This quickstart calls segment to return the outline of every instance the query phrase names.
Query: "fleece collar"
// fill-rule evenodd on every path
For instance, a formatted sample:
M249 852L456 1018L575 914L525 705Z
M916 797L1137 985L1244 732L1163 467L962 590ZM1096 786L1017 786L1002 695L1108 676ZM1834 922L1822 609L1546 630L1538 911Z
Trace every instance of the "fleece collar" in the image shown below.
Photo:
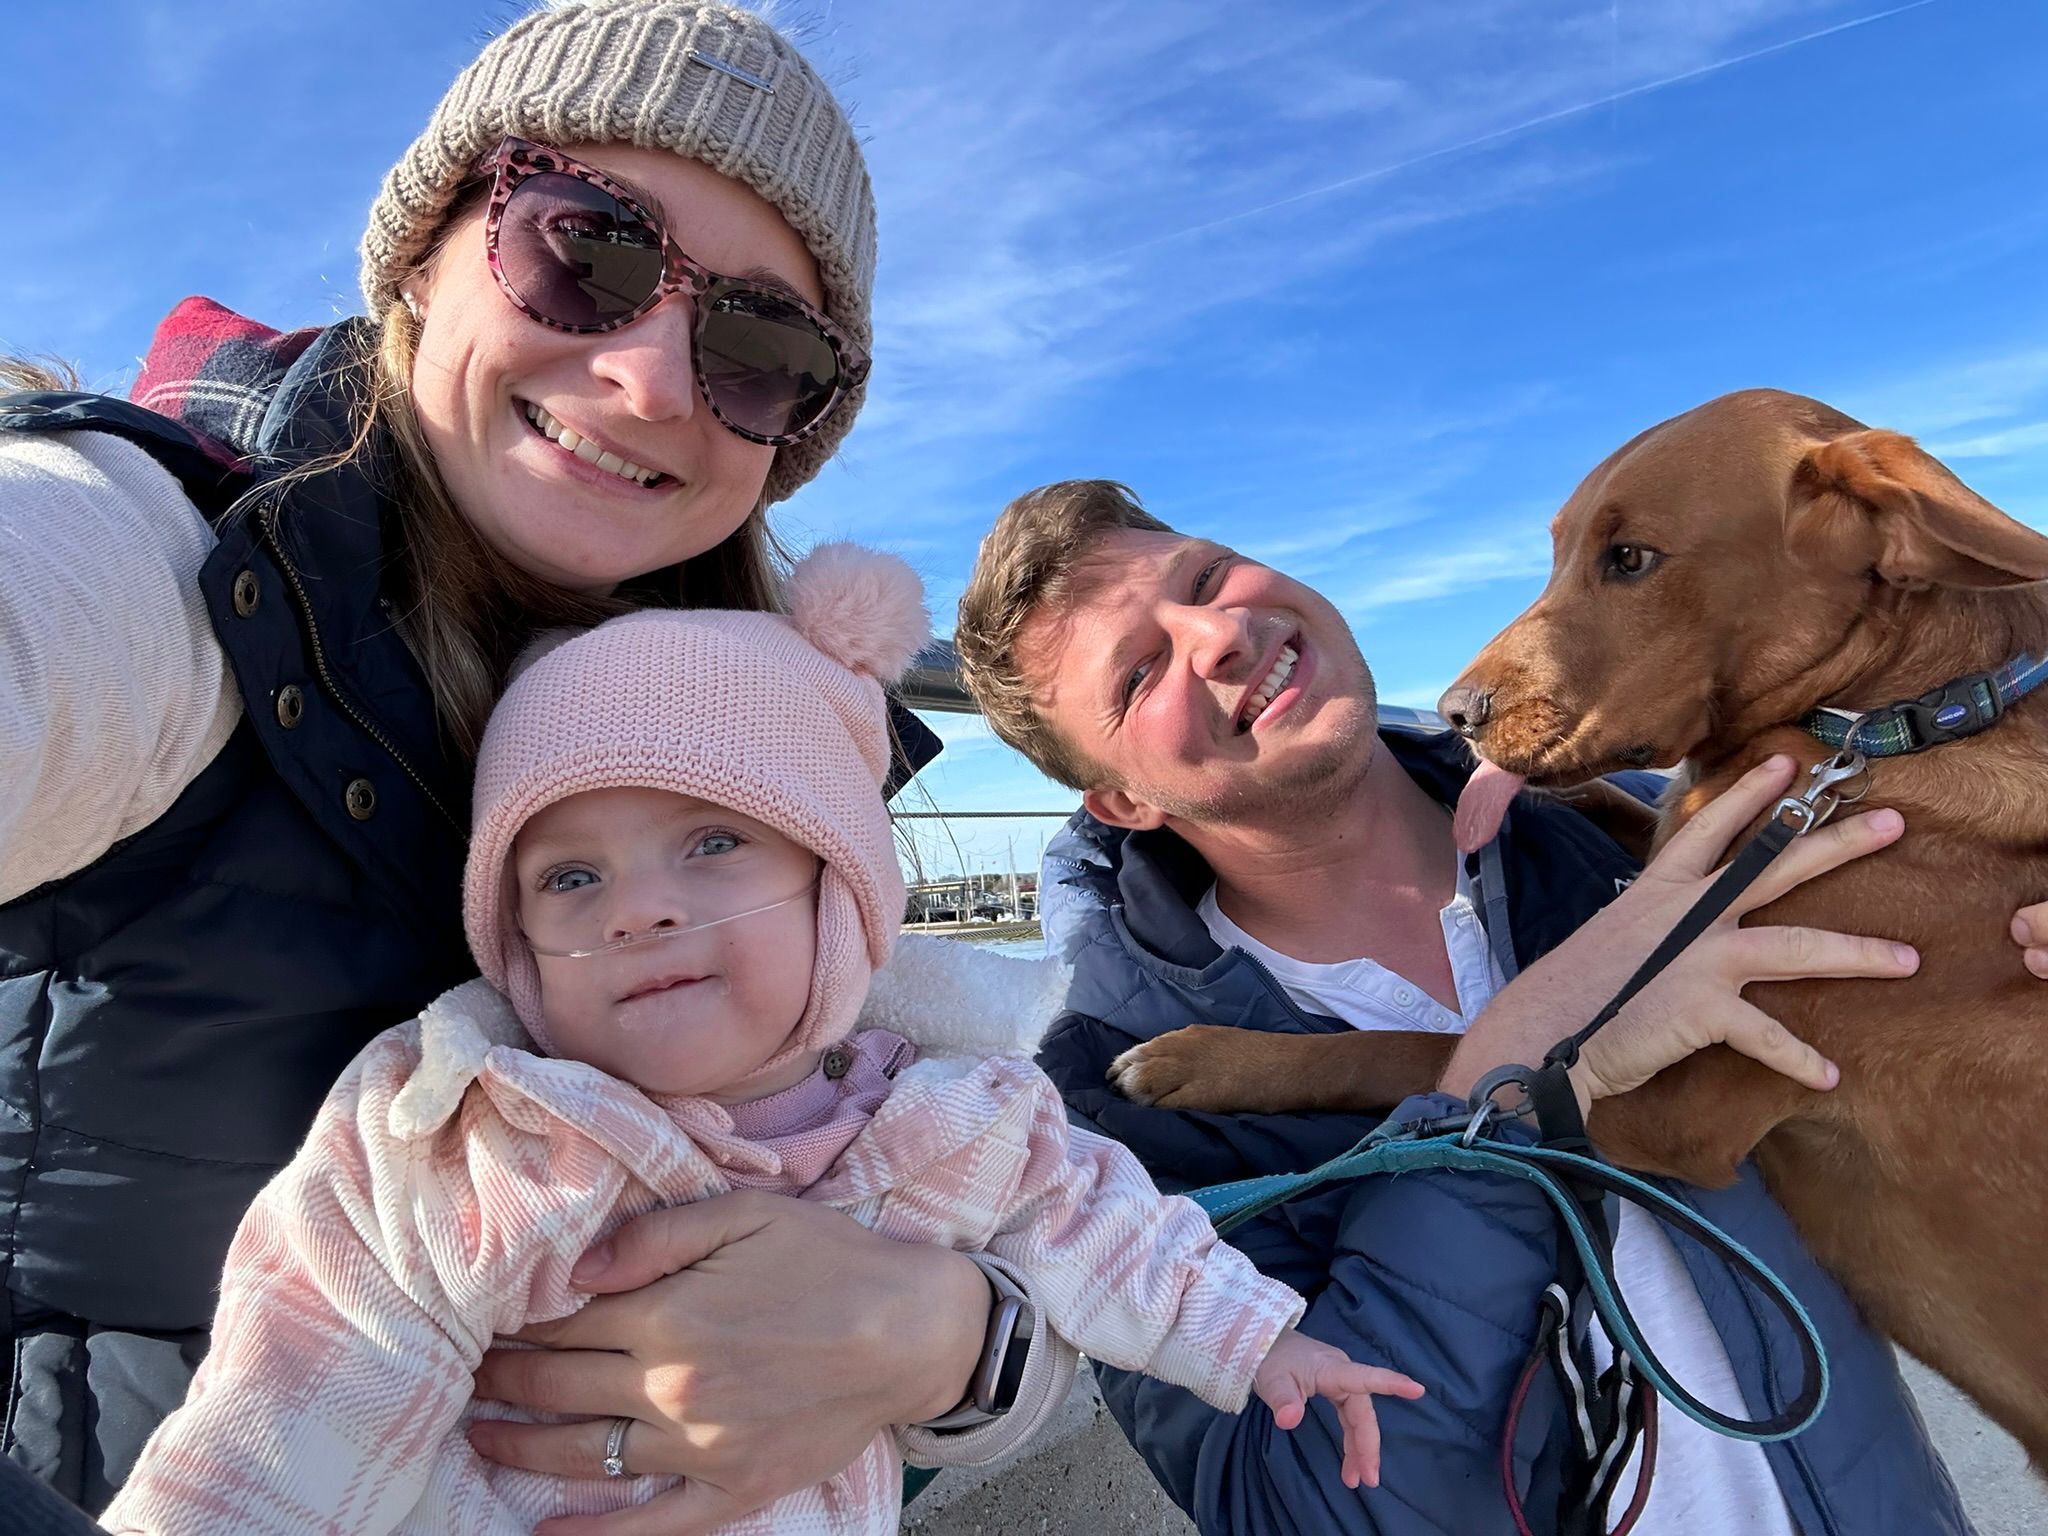
M1062 1005L1068 984L1068 970L1056 961L1009 956L970 942L907 934L899 939L889 963L874 975L855 1029L885 1029L910 1041L925 1058L970 1062L993 1056L1029 1057ZM390 1128L401 1140L431 1134L453 1115L469 1085L484 1073L491 1052L503 1048L538 1053L507 1000L479 978L438 998L419 1018L421 1062L392 1104Z

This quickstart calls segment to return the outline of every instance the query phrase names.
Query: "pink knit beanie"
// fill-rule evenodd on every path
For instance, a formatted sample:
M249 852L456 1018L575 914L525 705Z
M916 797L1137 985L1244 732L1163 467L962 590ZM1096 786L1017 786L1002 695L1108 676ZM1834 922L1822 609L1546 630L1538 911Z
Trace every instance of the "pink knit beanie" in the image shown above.
M759 612L644 610L610 620L545 652L514 679L492 716L479 755L465 887L465 930L483 975L510 999L530 1034L548 1049L536 963L519 930L509 857L520 828L544 807L583 791L615 787L655 788L695 796L754 817L817 854L824 865L818 895L818 944L809 1002L791 1041L757 1073L842 1039L854 1023L872 972L886 961L902 918L905 894L881 789L891 758L883 683L894 680L930 634L920 581L904 561L850 544L828 544L798 563L786 587L787 617Z

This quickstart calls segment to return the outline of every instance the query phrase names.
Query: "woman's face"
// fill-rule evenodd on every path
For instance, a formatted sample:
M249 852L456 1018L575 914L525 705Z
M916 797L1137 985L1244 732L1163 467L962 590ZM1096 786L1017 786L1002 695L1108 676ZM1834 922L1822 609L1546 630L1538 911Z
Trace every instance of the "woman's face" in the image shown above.
M758 501L776 450L740 438L717 421L700 395L691 360L692 306L688 295L671 294L646 315L616 331L585 336L556 331L524 316L505 296L487 265L483 207L457 223L427 270L407 288L422 318L412 382L415 407L444 482L458 509L491 547L523 570L567 589L595 592L708 551L739 529ZM749 188L692 159L633 146L574 147L576 157L650 196L675 243L702 265L728 275L764 270L822 308L822 281L803 241L772 206ZM554 442L532 418L535 407L578 437L663 479L650 487L601 467Z

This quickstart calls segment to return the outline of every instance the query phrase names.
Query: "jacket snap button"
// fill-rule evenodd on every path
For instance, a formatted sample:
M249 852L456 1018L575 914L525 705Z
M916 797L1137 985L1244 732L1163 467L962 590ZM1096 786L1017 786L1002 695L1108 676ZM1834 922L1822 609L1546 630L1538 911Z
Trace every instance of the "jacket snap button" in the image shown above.
M235 578L232 587L232 601L237 615L245 618L250 616L257 610L260 594L259 584L252 570L244 569Z
M304 697L302 689L297 685L287 685L278 691L276 702L276 719L284 729L292 729L301 721L304 711Z
M367 779L359 778L350 782L345 791L344 799L347 810L353 818L361 821L370 819L374 814L376 807L376 795L374 787Z
M850 1069L853 1061L852 1051L840 1046L834 1046L825 1052L822 1063L823 1071L828 1080L838 1080L844 1077Z

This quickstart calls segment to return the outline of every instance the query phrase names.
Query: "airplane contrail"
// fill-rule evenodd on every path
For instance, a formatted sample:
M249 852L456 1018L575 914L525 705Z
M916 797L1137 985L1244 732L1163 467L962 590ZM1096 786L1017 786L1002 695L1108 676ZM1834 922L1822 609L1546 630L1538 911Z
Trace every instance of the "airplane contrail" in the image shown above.
M1656 80L1646 82L1593 99L1562 107L1505 127L1224 216L1146 239L1109 252L1099 259L1111 260L1237 223L1356 186L1629 99L1700 78L1847 31L1879 22L1934 4L1937 0L1911 0L1902 4Z

